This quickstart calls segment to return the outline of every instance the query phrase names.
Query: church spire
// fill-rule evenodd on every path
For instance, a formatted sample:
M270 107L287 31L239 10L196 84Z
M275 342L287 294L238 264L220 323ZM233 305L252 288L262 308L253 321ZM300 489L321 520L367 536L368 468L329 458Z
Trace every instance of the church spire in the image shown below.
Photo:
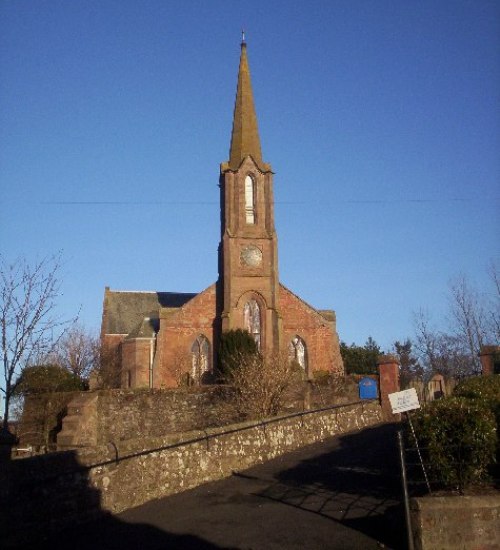
M247 56L247 51L244 32L242 32L241 52L238 78L237 91L234 112L230 151L230 159L228 164L228 168L234 171L238 169L241 163L249 154L262 172L271 170L268 164L263 163L258 128L251 83L250 73Z

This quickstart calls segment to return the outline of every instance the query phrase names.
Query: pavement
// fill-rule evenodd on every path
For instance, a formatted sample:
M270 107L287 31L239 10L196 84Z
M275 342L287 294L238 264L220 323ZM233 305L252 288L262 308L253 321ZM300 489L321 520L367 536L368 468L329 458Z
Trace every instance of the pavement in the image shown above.
M396 425L383 425L328 439L231 476L176 495L156 500L114 516L107 515L94 522L68 529L44 541L40 540L32 548L69 549L73 550L184 549L294 550L353 549L367 550L380 548L405 549L405 526L401 500L401 488L396 443Z

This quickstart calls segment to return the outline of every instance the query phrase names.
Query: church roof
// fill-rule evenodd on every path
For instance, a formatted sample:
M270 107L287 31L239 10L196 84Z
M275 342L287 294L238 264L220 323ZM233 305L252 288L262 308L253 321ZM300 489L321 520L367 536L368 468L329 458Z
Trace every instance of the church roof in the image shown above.
M151 331L146 328L156 326L152 320L159 318L159 311L161 307L179 308L197 295L196 293L154 292L128 291L115 291L107 288L105 292L103 319L103 333L108 334L127 334L134 333L137 337L140 333L144 336Z
M223 170L228 169L236 171L247 156L251 156L259 169L263 172L267 172L271 170L268 164L263 162L256 114L251 83L250 72L248 62L246 44L244 40L241 44L241 51L236 98L234 110L229 162L223 164Z
M159 330L160 322L158 317L144 317L128 335L125 339L142 338L152 338L157 334Z

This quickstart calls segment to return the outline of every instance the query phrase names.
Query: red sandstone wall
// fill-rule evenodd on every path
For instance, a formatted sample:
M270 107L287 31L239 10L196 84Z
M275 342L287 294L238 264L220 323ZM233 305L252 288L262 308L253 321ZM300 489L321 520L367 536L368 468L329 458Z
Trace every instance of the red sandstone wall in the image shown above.
M110 362L119 374L122 370L122 351L121 349L122 343L125 339L126 335L112 334L101 334L101 339L103 360L108 363L108 368ZM120 375L118 375L117 380L118 380Z
M216 312L215 284L214 284L196 296L183 307L173 311L165 310L161 311L160 330L157 337L157 349L154 372L154 387L175 387L177 383L177 377L180 369L190 371L191 347L195 339L201 334L209 340L213 359L214 339L214 323Z
M115 352L123 341L126 335L108 334L102 334L102 343L106 350L110 352Z
M297 335L305 341L307 349L309 371L309 375L318 370L327 370L341 374L345 372L340 354L339 343L334 321L329 321L310 306L284 287L280 286L279 304L282 316L283 338L283 345L287 348L290 341Z
M130 387L132 388L145 387L149 387L149 372L151 352L151 339L147 338L124 340L122 347L122 388Z

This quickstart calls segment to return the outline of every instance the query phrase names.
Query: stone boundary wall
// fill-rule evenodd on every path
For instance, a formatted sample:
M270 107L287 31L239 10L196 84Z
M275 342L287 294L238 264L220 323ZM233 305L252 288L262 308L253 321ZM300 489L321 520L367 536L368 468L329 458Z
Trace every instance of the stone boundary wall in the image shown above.
M116 513L154 499L174 494L225 477L293 450L335 435L353 431L380 423L382 418L381 407L377 401L367 401L305 412L258 422L240 424L174 436L147 439L143 438L75 451L67 451L12 461L0 473L0 498L9 504L5 514L0 514L0 529L10 541L17 541L19 534L40 534L49 529L58 529L63 525L96 517L104 512Z
M110 390L102 390L73 394L73 399L66 404L66 415L62 420L62 429L57 436L57 450L68 450L86 446L96 446L119 442L141 436L146 438L157 437L234 423L238 421L236 411L226 408L227 399L233 390L229 386L216 385L190 389L180 388L176 389ZM306 408L320 408L352 402L359 400L357 385L353 386L350 377L348 382L341 392L332 387L326 386L306 387L306 384L290 388L287 398L287 413L302 411ZM306 394L309 390L309 401L306 405Z
M491 550L500 549L500 495L486 495L484 496L460 496L415 498L411 500L411 516L415 550L433 550L438 548L444 550Z
M75 397L67 406L68 415L62 420L62 430L57 437L58 450L72 449L84 446L94 446L105 445L111 442L116 443L141 436L146 438L163 436L168 434L181 433L197 429L203 429L210 425L216 425L218 419L222 414L222 408L225 394L231 390L224 386L208 386L192 390L178 389L161 390L157 389L131 390L100 390L93 392L83 392ZM82 441L81 434L85 426L86 442ZM87 405L90 401L96 402L92 408Z

